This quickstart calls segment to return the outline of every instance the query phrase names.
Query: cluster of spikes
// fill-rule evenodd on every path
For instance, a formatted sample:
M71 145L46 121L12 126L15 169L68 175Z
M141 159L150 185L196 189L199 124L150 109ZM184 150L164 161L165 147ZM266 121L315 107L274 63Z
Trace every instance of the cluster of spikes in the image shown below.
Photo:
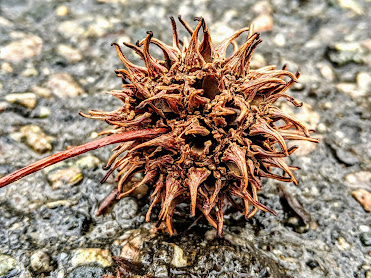
M158 225L165 223L169 233L174 235L173 216L178 203L190 203L190 216L195 216L196 210L200 211L221 237L223 230L223 217L228 203L240 210L247 219L260 210L276 214L273 210L260 203L258 199L258 191L262 189L261 177L298 184L293 172L300 168L286 164L284 159L293 153L298 147L287 148L286 140L304 140L314 142L319 140L310 137L311 131L296 119L284 113L273 104L282 97L297 107L303 105L285 93L298 79L299 73L293 74L284 68L280 70L273 66L252 70L249 66L253 52L261 41L259 33L255 33L252 26L238 30L217 47L213 45L209 30L203 18L194 18L198 23L195 29L179 16L179 20L191 36L180 41L175 20L171 17L173 40L172 47L153 37L153 33L149 30L145 39L134 44L123 44L134 51L144 61L145 67L138 66L129 61L118 44L112 44L125 68L116 70L116 74L123 80L123 89L107 92L122 101L123 105L114 111L108 112L92 110L82 116L107 122L112 128L102 133L108 136L81 146L72 155L70 150L64 151L60 157L38 163L39 168L76 155L108 144L119 143L106 166L107 173L102 182L106 181L111 174L116 176L117 186L98 209L98 215L113 201L127 196L145 183L152 188L151 201L145 221L150 221L153 206L159 204ZM125 186L137 172L143 173L143 179L135 184L128 190L124 190ZM164 59L160 60L150 55L149 48L153 45L161 49ZM247 32L246 41L239 47L235 39ZM25 170L10 182L38 169L34 168ZM234 53L227 58L227 47L233 45ZM202 29L202 41L198 36Z

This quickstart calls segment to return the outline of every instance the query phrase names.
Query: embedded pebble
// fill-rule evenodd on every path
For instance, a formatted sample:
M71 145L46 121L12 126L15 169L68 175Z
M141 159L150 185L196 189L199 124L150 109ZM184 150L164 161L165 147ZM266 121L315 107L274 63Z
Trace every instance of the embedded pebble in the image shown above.
M35 87L32 87L32 91L36 94L41 97L48 98L52 96L52 93L50 89L37 86L33 86Z
M271 15L267 14L262 14L260 15L254 19L253 18L252 24L254 24L254 32L260 32L271 31L273 28L273 19Z
M362 6L356 1L354 0L338 0L339 5L343 8L346 9L352 10L355 14L359 15L363 15L364 13Z
M360 43L356 42L341 42L335 44L331 46L330 47L328 55L330 60L331 61L339 66L342 66L351 62L358 63L356 64L361 64L365 62L364 51L362 48Z
M354 83L341 82L336 85L336 88L341 92L350 96L354 99L356 99L360 97L365 96L365 92L358 89L357 85Z
M293 106L286 103L282 103L281 108L281 109L285 114L289 115L293 115L295 119L299 120L301 123L305 123L305 126L309 129L316 129L318 122L319 124L320 117L318 113L308 104L304 103L302 107L299 109L295 109L291 107Z
M367 189L371 188L371 172L369 171L358 171L360 172L356 172L348 174L345 176L345 180L348 186L352 188L358 188Z
M25 77L29 77L38 76L39 74L38 70L32 67L33 68L28 68L24 70L21 74L21 76Z
M82 37L85 31L83 27L78 23L74 21L64 21L58 25L58 31L61 35L67 39L78 38Z
M77 184L83 180L83 175L80 168L76 166L71 166L71 167L59 169L51 170L48 174L48 180L51 184L53 190L57 189L65 185L69 186L73 186Z
M100 161L96 156L89 154L77 160L76 163L77 166L83 169L93 169L97 167L99 165Z
M171 264L175 267L183 267L187 266L187 260L185 257L183 250L177 245L173 243L169 244L173 247L173 258L171 262Z
M28 108L32 109L35 108L35 107L37 103L37 96L33 93L21 93L17 94L9 94L5 96L5 100L9 102L10 103L16 103Z
M111 24L110 21L103 17L99 16L98 16L96 17L95 17L93 22L88 28L85 34L85 36L90 37L101 37L111 29L113 28L112 22Z
M363 244L363 245L367 246L371 246L371 232L365 232L361 234L360 238Z
M132 224L132 219L134 218L137 213L138 209L138 205L137 201L133 198L129 197L125 198L124 198L119 202L115 205L113 209L116 220L118 222L121 227L126 228L130 227Z
M263 55L259 53L254 53L254 55L253 55L250 63L250 67L253 69L257 69L263 67L267 65L266 61Z
M67 6L63 5L59 6L58 6L56 10L56 15L60 17L66 16L69 12L69 10Z
M70 74L64 73L58 73L53 75L49 78L49 79L47 83L47 87L50 88L53 94L60 98L73 98L83 93L84 91L80 85L76 82Z
M78 61L82 60L82 56L81 52L77 49L65 44L61 44L57 46L57 53L69 61L69 62L74 63L78 62Z
M365 94L370 93L371 87L371 74L366 72L359 72L356 77L357 87L358 85L359 90L360 90L365 93Z
M18 63L26 59L32 58L38 55L42 52L43 41L40 37L32 35L28 35L21 40L14 41L7 45L1 48L0 55L0 59L4 59L4 60L9 62Z
M273 41L277 46L282 47L286 44L286 39L284 35L280 33L278 33L273 39Z
M101 265L103 267L108 267L112 265L113 261L110 251L105 249L93 248L80 248L82 249L77 249L72 252L72 257L70 262L72 266L76 266L94 263Z
M15 268L16 264L16 260L10 256L2 254L0 254L0 275L4 275L8 273L11 270Z
M12 66L11 67L10 63L4 62L6 63L2 63L1 66L1 72L6 74L7 73L12 73L14 70Z
M132 179L123 186L123 192L129 191L131 189L139 182L143 179L143 174L141 173L136 173ZM132 192L129 196L135 197L138 199L140 199L144 197L147 193L149 189L147 185L145 184L143 184Z
M54 142L55 138L51 136L46 135L40 127L35 125L26 125L28 126L23 126L20 130L28 145L33 148L33 150L41 154L52 150L52 142Z
M346 241L344 237L339 237L337 240L339 248L343 250L349 249L351 247L349 243Z
M36 250L38 251L33 252L30 259L30 263L33 270L38 273L46 273L51 271L52 269L50 262L50 257L48 254L41 250Z
M92 266L79 266L72 270L67 277L68 278L99 278L104 277L105 271L102 267ZM60 277L63 278L64 276Z
M321 64L320 63L319 68L321 74L326 80L331 81L335 80L335 74L332 67L330 65L326 64Z
M359 190L352 191L352 195L363 207L367 212L371 212L371 193L368 191L364 189L357 189Z

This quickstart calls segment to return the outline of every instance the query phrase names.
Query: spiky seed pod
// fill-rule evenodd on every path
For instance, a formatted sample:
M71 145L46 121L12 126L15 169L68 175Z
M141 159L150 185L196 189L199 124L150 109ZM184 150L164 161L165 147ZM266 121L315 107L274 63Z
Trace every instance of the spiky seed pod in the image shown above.
M197 207L202 213L221 236L223 227L223 212L228 202L238 207L247 218L251 217L259 210L276 213L258 201L258 192L262 187L260 177L267 177L287 182L298 183L293 173L297 167L287 165L283 159L295 151L297 147L288 148L284 140L305 140L317 143L317 139L310 138L310 131L298 121L280 111L274 104L281 97L285 98L294 105L298 107L302 105L286 94L287 89L298 79L299 73L293 74L285 69L277 70L275 65L253 70L249 68L252 53L261 41L259 33L254 33L252 26L238 30L217 47L212 44L210 33L203 18L196 18L198 24L194 30L183 19L179 19L191 35L189 42L179 40L175 22L172 17L173 42L172 47L154 38L152 32L147 32L147 37L136 45L125 43L126 46L134 50L144 61L145 67L136 66L128 60L118 44L113 44L125 68L116 70L117 75L124 80L123 90L108 92L123 101L123 107L111 112L103 112L91 111L83 116L105 121L114 126L110 133L119 133L129 130L140 130L146 128L167 128L168 132L150 140L135 140L123 143L117 147L107 166L108 172L104 180L117 169L117 188L110 197L121 198L127 196L143 184L153 184L152 201L145 220L149 221L153 206L159 202L161 208L158 218L166 223L169 233L173 235L172 218L175 207L180 203L190 201L190 215L194 216ZM248 30L246 42L234 51L232 57L226 57L227 47L239 36ZM123 186L135 172L144 172L144 178L129 190L123 193ZM149 50L151 43L161 49L164 54L164 60L157 60L151 56ZM271 168L279 168L283 170L283 176L272 173ZM198 41L200 28L203 32L202 42ZM286 124L279 126L275 124L281 119ZM237 206L236 197L243 200Z
M172 47L153 37L153 33L149 31L145 39L134 44L124 43L128 47L135 51L145 63L145 67L136 66L128 60L119 45L112 43L126 69L117 69L115 74L123 80L123 89L107 92L123 102L122 107L111 112L91 111L87 114L81 113L84 117L105 121L114 127L101 134L113 134L102 139L77 147L73 153L64 150L58 158L51 157L20 170L16 173L0 179L0 187L47 165L105 145L120 142L105 167L108 171L102 182L116 171L117 186L98 209L98 215L113 201L127 196L143 184L152 185L151 203L145 220L149 221L153 207L158 203L161 207L158 224L165 221L169 234L173 234L172 218L177 205L184 202L190 202L190 215L194 216L197 208L217 231L218 235L222 235L224 210L228 203L238 208L248 218L252 217L259 209L275 214L276 212L260 203L258 199L258 191L263 187L259 178L264 177L297 184L293 171L299 168L288 164L283 160L296 150L297 146L287 148L286 140L319 141L310 137L311 131L296 119L284 113L273 104L281 97L298 107L303 105L285 93L300 76L283 69L278 71L275 66L268 66L255 70L249 68L252 54L261 41L259 33L254 33L252 26L238 30L218 46L214 48L209 30L203 18L195 18L198 23L194 30L186 21L179 17L180 21L190 34L190 39L179 40L175 20L171 18L173 40ZM124 186L136 172L142 172L145 177L128 191L124 191ZM149 49L153 45L159 47L164 55L164 60L159 60L151 56ZM243 32L248 32L246 40L239 48L235 41ZM233 56L226 57L227 48L231 43L235 47ZM282 176L271 170L275 168L282 169ZM203 41L198 41L201 28Z

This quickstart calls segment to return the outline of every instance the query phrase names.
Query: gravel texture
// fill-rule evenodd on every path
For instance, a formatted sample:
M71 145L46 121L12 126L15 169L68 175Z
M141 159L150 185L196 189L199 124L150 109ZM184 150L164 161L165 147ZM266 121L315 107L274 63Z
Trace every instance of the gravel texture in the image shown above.
M252 65L287 64L291 72L299 69L302 75L290 94L307 104L300 110L282 102L282 109L294 114L317 132L321 142L316 148L309 144L299 142L301 148L290 160L302 168L297 174L299 186L266 180L259 200L279 212L277 217L261 212L248 222L236 212L226 217L224 239L215 238L215 232L203 219L196 222L183 216L189 207L180 208L174 224L180 235L173 237L154 233L154 223L144 224L149 197L124 199L102 216L95 215L98 206L114 187L114 181L109 179L103 186L99 182L104 174L102 167L109 157L111 148L107 147L29 176L0 190L0 277L101 277L105 273L115 273L114 255L136 260L137 265L122 265L130 274L163 277L371 277L371 215L366 209L370 207L371 177L371 26L370 22L371 2L366 0L294 1L275 0L265 1L169 1L88 0L84 1L1 0L0 9L0 177L47 155L89 141L106 128L105 123L80 117L78 112L93 109L111 111L120 105L119 101L100 93L121 86L113 71L121 65L110 43L127 41L134 42L145 37L145 31L152 30L157 38L171 44L170 16L181 15L191 23L194 16L204 16L216 44L232 32L253 22L262 33L263 43L258 47ZM140 64L139 59L128 50L129 59ZM360 189L367 191L363 196L352 192ZM302 208L293 209L292 204L301 204Z

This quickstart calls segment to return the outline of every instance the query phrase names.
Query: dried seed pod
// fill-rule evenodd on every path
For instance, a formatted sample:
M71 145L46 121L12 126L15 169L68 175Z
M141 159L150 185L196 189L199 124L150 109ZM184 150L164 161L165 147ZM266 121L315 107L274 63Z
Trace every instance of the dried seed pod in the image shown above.
M119 143L106 167L108 171L102 182L116 171L117 186L98 209L99 215L112 201L126 196L143 184L152 185L151 204L145 220L149 221L153 205L160 204L159 223L164 222L170 234L174 234L172 219L176 205L185 202L190 203L190 215L194 216L197 208L217 230L218 236L222 235L225 206L229 203L242 211L246 218L252 217L259 209L276 214L273 210L260 203L257 192L262 188L260 177L267 177L282 181L298 183L293 173L298 167L287 165L284 159L293 153L298 147L287 148L286 140L319 141L310 137L310 131L301 123L290 115L286 115L273 104L280 98L284 98L296 106L302 105L285 93L298 78L300 73L293 74L285 69L279 70L274 65L252 70L249 66L253 51L261 41L259 33L254 33L253 26L237 31L218 46L214 48L209 30L203 18L194 18L199 22L195 28L179 17L181 23L191 35L191 39L180 42L175 21L172 17L173 42L171 46L153 37L153 33L149 30L145 39L136 45L124 44L136 52L145 63L145 67L139 67L130 62L118 44L112 44L126 69L116 69L116 75L125 81L122 89L108 92L123 102L123 107L109 112L91 110L88 114L80 113L84 117L102 120L113 126L111 130L103 133L112 135L60 153L35 163L10 175L0 179L0 187L53 163L108 144ZM124 191L124 186L136 172L143 172L144 178L128 191ZM164 52L164 61L152 57L149 50L153 44ZM246 41L238 49L235 39L248 30ZM226 49L231 43L235 48L234 54L227 58ZM282 176L275 173L274 168L282 169ZM201 29L203 37L201 43L198 36Z

